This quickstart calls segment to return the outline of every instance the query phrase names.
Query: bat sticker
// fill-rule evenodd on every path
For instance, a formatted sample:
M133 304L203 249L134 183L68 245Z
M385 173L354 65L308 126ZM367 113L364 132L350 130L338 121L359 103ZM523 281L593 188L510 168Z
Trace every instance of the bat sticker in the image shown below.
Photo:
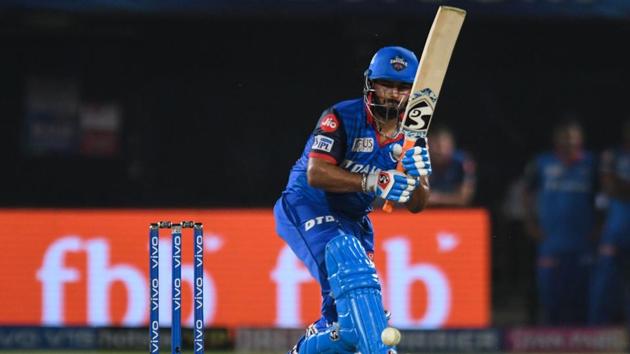
M433 113L435 104L437 102L437 98L433 92L428 88L426 88L415 94L413 96L410 101L410 108L404 123L404 129L416 131L418 130L427 129Z

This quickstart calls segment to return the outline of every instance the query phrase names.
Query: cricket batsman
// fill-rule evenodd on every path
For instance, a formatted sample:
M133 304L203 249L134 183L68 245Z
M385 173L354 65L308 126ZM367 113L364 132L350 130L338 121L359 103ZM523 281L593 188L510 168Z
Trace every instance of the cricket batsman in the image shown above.
M395 347L383 344L380 332L387 327L387 316L382 303L380 283L372 259L374 248L374 234L369 216L375 198L401 203L412 213L421 212L426 205L429 195L428 176L432 173L426 139L419 139L415 146L402 155L401 121L418 66L418 60L414 53L402 47L384 47L376 52L365 72L363 97L336 103L324 111L307 141L302 154L291 170L286 188L274 206L274 215L277 233L282 237L320 285L322 298L321 317L309 326L290 353L310 354L319 353L395 353ZM399 173L395 168L400 158L405 170Z

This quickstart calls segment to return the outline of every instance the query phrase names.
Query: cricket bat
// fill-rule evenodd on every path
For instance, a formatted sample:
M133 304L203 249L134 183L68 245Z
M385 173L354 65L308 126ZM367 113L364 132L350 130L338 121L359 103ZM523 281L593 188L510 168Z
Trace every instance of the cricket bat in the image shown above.
M405 111L402 123L402 130L405 137L403 145L402 155L409 149L413 147L417 139L426 137L452 53L467 12L458 8L446 6L440 6L435 17L424 47ZM383 206L383 211L390 213L393 208L393 203L387 200ZM403 171L402 164L399 160L396 170Z

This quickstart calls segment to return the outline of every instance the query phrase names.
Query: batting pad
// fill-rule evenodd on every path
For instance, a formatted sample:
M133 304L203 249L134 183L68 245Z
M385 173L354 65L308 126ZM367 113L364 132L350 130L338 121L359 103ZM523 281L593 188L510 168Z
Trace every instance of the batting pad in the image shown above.
M338 325L336 325L326 329L325 331L316 333L304 338L299 344L298 349L298 354L355 354L355 346L340 340L339 329Z
M383 354L393 352L393 347L384 345L381 340L381 333L387 326L387 321L383 307L380 283L374 265L357 239L350 235L342 235L333 239L327 244L325 258L329 281L335 301L338 314L338 321L340 340L348 345L352 345L363 354Z

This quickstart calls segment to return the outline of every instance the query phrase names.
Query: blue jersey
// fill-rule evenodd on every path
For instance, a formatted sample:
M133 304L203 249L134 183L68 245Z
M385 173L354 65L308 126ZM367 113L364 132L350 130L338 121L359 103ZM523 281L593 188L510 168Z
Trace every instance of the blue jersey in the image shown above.
M626 247L630 247L630 200L625 200L611 196L607 214L606 222L602 237L604 242L619 245ZM601 172L605 174L609 174L613 176L623 183L630 183L630 150L621 148L607 151L603 154L602 159Z
M467 154L462 151L456 151L453 155L448 163L444 166L440 166L436 164L432 164L432 173L429 179L431 190L444 193L450 193L457 192L465 181L475 181L475 166L474 162Z
M583 153L581 157L574 161L564 161L553 153L546 153L537 157L528 168L526 177L529 191L535 193L537 197L537 207L539 223L544 235L544 239L541 245L541 253L546 254L554 254L568 252L581 252L590 249L590 238L595 226L594 194L597 173L594 157L589 153Z
M311 187L307 181L307 168L309 157L324 159L354 173L366 173L382 170L395 169L397 162L390 153L390 145L394 143L400 143L403 138L402 133L395 139L391 139L383 143L379 143L378 134L367 114L362 98L341 102L324 111L315 128L308 140L301 156L292 168L284 194L289 199L294 196L314 205L327 205L331 211L348 217L357 219L369 213L372 209L371 205L375 197L374 193L357 192L353 193L333 193Z
M317 158L325 160L353 173L366 173L395 168L397 162L390 153L390 144L402 141L402 136L379 144L378 134L366 111L362 98L341 102L324 111L308 141L301 156L292 168L286 189L274 206L274 215L277 233L282 237L319 283L322 291L322 315L327 324L337 321L337 315L328 280L327 270L325 264L325 248L329 241L340 235L351 235L357 238L368 254L374 252L374 236L371 223L367 215L372 210L371 205L375 197L374 193L333 193L311 187L307 181L307 168L309 158Z

